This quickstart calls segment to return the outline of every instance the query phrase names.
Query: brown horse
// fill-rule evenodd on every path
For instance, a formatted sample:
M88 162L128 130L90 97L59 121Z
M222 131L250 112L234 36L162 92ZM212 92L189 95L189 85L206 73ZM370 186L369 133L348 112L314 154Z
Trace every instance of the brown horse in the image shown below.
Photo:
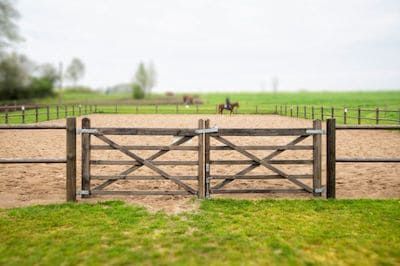
M218 106L218 110L219 114L223 114L223 110L229 110L231 115L235 110L235 109L239 108L239 103L237 102L235 102L230 105L231 106L227 106L224 104L219 104Z
M188 95L184 95L183 98L183 100L184 104L189 105L193 104L194 101L193 96Z

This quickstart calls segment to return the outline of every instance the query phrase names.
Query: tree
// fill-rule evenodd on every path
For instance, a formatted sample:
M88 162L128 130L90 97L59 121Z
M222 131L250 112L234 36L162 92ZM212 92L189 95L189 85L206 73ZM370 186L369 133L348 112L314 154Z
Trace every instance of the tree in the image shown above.
M0 49L10 45L13 42L20 40L21 38L18 33L18 28L16 22L19 17L19 12L15 9L13 0L0 0Z
M137 85L139 85L146 94L151 94L151 89L155 86L156 82L156 72L154 64L151 62L146 68L146 65L142 62L140 62L136 71L134 81Z
M137 83L133 83L132 86L133 94L133 98L136 99L143 99L145 95L143 90L141 86Z
M29 98L30 96L28 90L30 83L30 75L33 63L25 56L14 53L4 55L0 61L0 98L5 99L11 99L13 100L21 98Z
M66 70L66 78L73 82L74 87L76 87L77 81L83 77L85 72L85 67L81 60L77 58L73 58Z

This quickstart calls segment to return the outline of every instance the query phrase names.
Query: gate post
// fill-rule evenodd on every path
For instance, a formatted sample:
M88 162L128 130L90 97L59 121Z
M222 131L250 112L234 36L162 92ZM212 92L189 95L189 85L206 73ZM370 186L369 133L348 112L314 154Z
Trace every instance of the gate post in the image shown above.
M204 165L204 133L200 133L198 136L198 198L203 199L205 198L205 186ZM198 128L200 129L204 129L204 123L203 119L199 119L198 124Z
M321 140L322 138L321 134L314 134L313 137L313 195L316 196L320 196L322 195L321 188L321 171L322 165L321 161L322 157L322 149ZM313 123L313 129L316 130L320 130L322 129L321 122L320 120L314 120Z
M66 121L66 179L66 197L67 201L76 201L76 117L68 117Z
M206 189L205 190L206 194L206 198L209 198L210 196L210 136L209 134L205 134L204 146L205 146L204 156L205 176L205 185ZM210 121L211 120L207 119L205 121L205 127L206 129L210 127Z
M90 193L90 135L89 133L82 133L81 135L82 149L82 180L81 187L82 191L88 191L89 193L88 194L82 193L82 198L88 198ZM83 118L82 121L82 129L89 129L90 127L90 119L88 118Z
M336 123L335 119L328 119L327 122L327 182L327 190L326 197L329 198L335 199L336 195L336 131Z

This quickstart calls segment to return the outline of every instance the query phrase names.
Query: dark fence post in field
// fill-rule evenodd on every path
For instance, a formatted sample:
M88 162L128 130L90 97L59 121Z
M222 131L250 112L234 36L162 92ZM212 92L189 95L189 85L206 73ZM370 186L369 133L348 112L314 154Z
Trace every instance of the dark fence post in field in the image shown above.
M138 114L139 110L139 108L137 104L136 106L136 114Z
M97 113L97 105L94 105L94 113Z
M296 116L298 119L299 115L299 107L297 104L296 109Z
M280 115L283 115L282 109L282 105L280 105Z
M334 115L334 107L331 107L331 118L332 118L336 117Z
M5 115L4 120L5 120L5 124L8 124L9 120L8 107L5 111Z
M320 196L323 194L320 192L321 186L321 180L322 158L322 135L320 134L314 134L313 137L313 192L314 196ZM313 129L316 130L320 130L322 129L321 122L320 120L314 120L313 123Z
M307 119L307 108L308 107L304 106L304 118Z
M275 114L278 114L278 107L279 106L275 105Z
M347 109L345 106L343 114L343 118L344 124L347 124Z
M90 194L90 152L91 154L90 147L90 139L91 137L89 133L82 133L81 135L82 147L82 191L89 191L89 193L87 194ZM82 129L89 129L90 127L90 119L88 118L83 118L82 121ZM88 195L82 192L82 198L86 198L90 196Z
M66 105L64 105L65 117L69 116L68 115L68 106Z
M291 105L290 110L290 116L293 117L293 107Z
M51 120L50 119L50 108L47 104L46 109L47 121Z
M285 116L287 116L287 105L285 105Z
M199 106L200 105L196 104L196 112L198 115L199 111Z
M89 112L92 113L92 105L89 105Z
M313 120L315 119L315 115L314 106L311 107L311 111L312 115L311 113L312 117L312 121Z
M39 110L37 109L39 109L37 105L35 107L35 120L37 124L39 121Z
M398 109L398 122L400 125L400 109Z
M198 186L198 196L200 199L204 199L206 194L205 192L205 188L204 163L204 137L205 135L206 134L202 133L198 135ZM203 119L199 119L198 124L198 128L200 129L204 129L204 123Z
M321 121L324 121L324 109L322 105L321 108Z
M68 117L66 120L67 125L66 134L67 134L66 139L66 163L67 161L66 170L66 197L67 201L76 201L76 117Z
M86 116L88 114L87 109L87 105L85 103L84 108L84 112Z
M72 108L72 115L75 116L75 106L73 103Z
M258 114L258 105L256 105L256 114Z
M327 192L326 197L328 198L332 198L332 199L336 198L336 131L336 123L335 119L328 119L327 122L327 182Z
M77 106L79 107L79 116L81 116L82 112L82 110L81 105Z
M359 106L358 111L357 117L358 121L359 126L361 123L361 110Z
M379 107L377 107L376 110L376 124L379 124Z
M56 114L58 120L59 118L59 105L57 105L56 108Z
M204 151L204 158L205 174L204 172L205 180L205 194L206 198L208 198L210 194L210 136L209 134L205 134L204 145L205 146ZM207 119L205 121L205 128L209 128L210 126L210 121L211 120Z
M22 123L25 123L25 110L23 106L21 109L21 115Z

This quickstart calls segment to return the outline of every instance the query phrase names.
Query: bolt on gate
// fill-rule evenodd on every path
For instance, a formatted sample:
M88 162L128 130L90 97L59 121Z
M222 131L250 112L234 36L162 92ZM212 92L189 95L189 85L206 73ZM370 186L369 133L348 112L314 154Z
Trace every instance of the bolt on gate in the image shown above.
M312 128L275 128L255 129L233 128L210 128L210 121L199 119L198 128L103 128L91 127L89 118L83 118L81 131L82 137L82 189L80 193L84 198L94 195L196 195L200 198L208 197L213 194L230 193L304 192L311 193L315 196L321 196L324 189L321 184L321 136L323 132L320 120L314 120ZM180 190L105 190L109 185L121 180L129 180L133 181L144 180L164 180L172 182L178 186ZM297 189L290 188L286 189L225 189L224 187L238 179L246 180L275 179L285 179L296 185ZM259 136L271 137L276 136L291 136L296 137L286 145L240 146L227 139L226 136L244 136L248 137ZM178 138L169 145L122 145L111 139L109 135L142 136L172 136ZM116 150L129 157L131 160L91 160L91 153L96 150ZM160 161L156 159L173 150L197 152L197 160L187 161L178 160ZM288 150L312 150L312 160L274 160L274 158ZM125 165L129 167L117 175L92 175L91 168L96 165ZM188 165L197 166L197 175L174 175L159 167L165 165ZM312 165L312 174L289 174L275 166L277 164L305 164ZM248 160L210 160L211 153L217 150L233 150L248 158ZM249 164L244 169L232 175L214 175L212 171L212 165L238 165L240 164ZM275 173L270 175L248 175L252 170L259 167L263 167ZM159 175L154 176L144 175L130 175L141 168L148 168ZM270 150L271 152L268 156L260 158L248 150ZM157 151L150 156L146 157L137 154L140 150ZM297 145L311 135L313 139L312 145ZM99 145L93 145L91 141L93 137L100 140L105 144ZM197 145L181 145L197 137ZM223 144L223 146L212 146L210 139L214 139ZM91 187L91 180L101 180L101 184ZM306 184L300 179L312 179L312 187ZM216 180L220 182L212 186L212 180ZM192 185L194 181L198 186Z

